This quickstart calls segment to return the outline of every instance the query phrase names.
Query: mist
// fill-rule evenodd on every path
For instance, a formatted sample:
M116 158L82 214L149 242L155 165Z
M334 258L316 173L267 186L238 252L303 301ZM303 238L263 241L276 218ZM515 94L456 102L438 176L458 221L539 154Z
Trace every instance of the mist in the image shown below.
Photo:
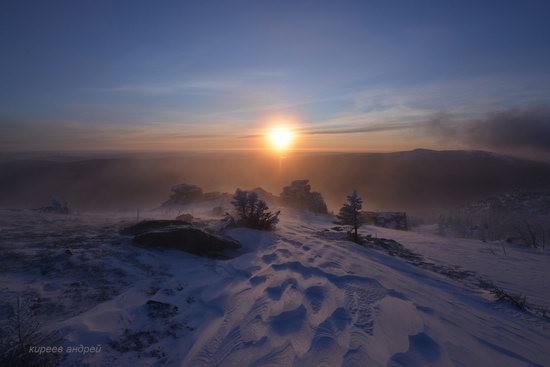
M282 187L297 179L309 179L313 190L322 193L330 210L336 211L349 193L355 189L363 196L366 210L403 210L421 213L431 213L458 205L466 201L518 188L529 189L544 189L550 187L550 164L483 152L414 150L409 152L344 154L290 154L281 160L277 157L252 153L200 154L152 156L94 157L80 158L11 160L0 163L0 205L4 207L31 208L48 204L52 197L57 196L67 200L75 210L112 210L119 211L156 208L169 196L171 186L180 183L196 184L204 190L233 193L236 188L249 189L260 187L276 195L280 194Z

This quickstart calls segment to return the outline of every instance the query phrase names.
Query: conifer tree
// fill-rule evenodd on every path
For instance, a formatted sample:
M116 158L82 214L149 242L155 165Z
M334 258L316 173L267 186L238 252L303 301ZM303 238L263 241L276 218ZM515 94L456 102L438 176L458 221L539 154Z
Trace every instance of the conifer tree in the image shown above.
M359 241L358 229L363 223L361 215L362 204L363 202L357 193L355 189L350 196L347 196L347 201L342 207L339 212L338 218L341 224L351 226L353 231L353 239L355 243Z
M235 225L241 225L246 227L264 230L272 229L277 223L280 212L272 213L264 200L259 199L257 192L251 192L237 189L233 197L232 205L233 205L238 218L236 221L230 214L226 215L229 222Z

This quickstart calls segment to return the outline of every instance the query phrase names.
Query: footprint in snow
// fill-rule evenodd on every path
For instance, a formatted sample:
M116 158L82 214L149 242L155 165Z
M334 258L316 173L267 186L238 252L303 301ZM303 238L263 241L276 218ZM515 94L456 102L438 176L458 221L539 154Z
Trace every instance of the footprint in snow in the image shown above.
M273 254L267 254L263 256L262 257L262 261L263 259L264 263L269 264L276 260L278 256L277 255L276 253L271 253Z

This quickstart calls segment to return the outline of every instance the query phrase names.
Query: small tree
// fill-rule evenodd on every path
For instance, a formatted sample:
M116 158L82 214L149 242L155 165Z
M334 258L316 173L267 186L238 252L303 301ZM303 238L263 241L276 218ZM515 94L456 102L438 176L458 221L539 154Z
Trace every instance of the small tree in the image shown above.
M12 305L13 313L2 325L2 333L0 333L0 366L6 366L21 367L42 366L48 367L58 366L63 354L59 353L35 353L30 350L31 347L48 346L57 346L62 344L63 340L56 331L44 334L40 330L40 325L32 309L31 302L29 298L23 299L17 297Z
M359 242L358 228L363 224L361 214L362 204L362 200L357 193L355 189L350 196L347 196L347 203L343 204L343 205L339 212L338 218L341 224L351 226L353 231L353 242Z
M233 224L257 229L266 230L272 229L278 222L278 218L280 211L273 213L269 211L269 208L264 200L259 199L257 193L245 191L237 189L231 202L235 209L238 220L235 220L231 215L227 214L228 220Z

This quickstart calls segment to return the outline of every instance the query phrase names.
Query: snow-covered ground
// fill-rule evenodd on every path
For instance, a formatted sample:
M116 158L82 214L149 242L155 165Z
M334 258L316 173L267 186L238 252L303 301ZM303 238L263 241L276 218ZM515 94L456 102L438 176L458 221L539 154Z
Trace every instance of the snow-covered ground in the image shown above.
M436 228L421 228L417 231L399 231L390 229L370 227L368 231L380 237L393 239L430 261L451 266L458 266L462 269L475 272L483 279L488 280L512 293L524 295L530 303L545 308L550 311L550 251L513 245L502 241L485 242L478 240L448 238L432 234Z
M284 211L275 232L262 232L246 229L233 229L227 233L244 244L242 255L229 260L215 260L196 257L182 252L153 250L133 246L129 238L118 235L116 230L136 220L119 214L48 215L25 211L1 210L0 215L0 316L5 319L11 312L6 305L16 294L30 299L45 331L57 330L64 335L66 345L102 345L101 353L70 354L63 360L62 365L124 366L128 365L211 366L543 366L550 365L550 322L540 317L514 309L510 304L494 302L493 295L469 281L457 280L378 250L337 239L338 233L325 230L334 226L331 217ZM541 306L550 306L550 258L548 254L507 247L505 256L501 246L469 240L445 239L431 234L366 227L361 232L395 240L434 263L470 271L508 290L527 295L529 301ZM164 303L146 305L151 300Z

